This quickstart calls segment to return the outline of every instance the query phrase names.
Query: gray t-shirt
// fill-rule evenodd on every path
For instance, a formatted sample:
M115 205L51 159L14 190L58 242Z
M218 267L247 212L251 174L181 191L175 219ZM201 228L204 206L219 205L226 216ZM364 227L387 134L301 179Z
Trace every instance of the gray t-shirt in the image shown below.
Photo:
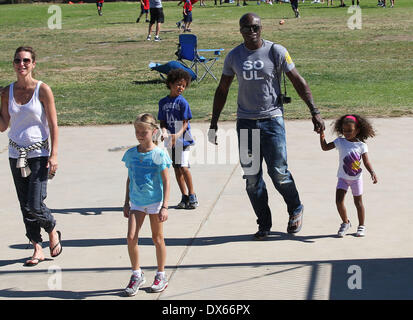
M222 73L228 76L232 76L236 75L239 83L238 94L238 101L237 118L244 119L257 119L270 117L283 114L282 104L277 99L281 92L280 85L282 78L282 72L290 72L295 66L287 50L282 46L263 39L263 44L258 50L248 50L243 43L230 51L226 57Z
M160 0L149 0L150 6L150 8L162 8L162 1Z

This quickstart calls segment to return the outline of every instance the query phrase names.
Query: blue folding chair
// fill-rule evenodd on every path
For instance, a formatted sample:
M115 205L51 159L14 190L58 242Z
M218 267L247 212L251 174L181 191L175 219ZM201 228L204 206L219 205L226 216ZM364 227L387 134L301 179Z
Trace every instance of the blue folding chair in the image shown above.
M164 64L152 62L150 62L148 66L151 70L158 71L162 79L166 80L166 78L163 74L167 75L170 70L175 69L179 69L177 68L184 70L189 73L191 77L191 81L193 81L197 79L197 77L195 73L189 68L181 63L177 61L170 61Z
M179 40L178 49L176 53L178 62L179 61L194 71L197 76L197 81L199 82L209 73L216 81L217 79L211 69L212 67L219 58L220 54L224 49L197 49L197 39L196 35L192 34L179 34ZM215 57L207 58L199 54L202 53L213 53ZM199 77L198 70L198 65L201 65L204 69L204 73ZM191 63L187 64L183 60L189 61Z

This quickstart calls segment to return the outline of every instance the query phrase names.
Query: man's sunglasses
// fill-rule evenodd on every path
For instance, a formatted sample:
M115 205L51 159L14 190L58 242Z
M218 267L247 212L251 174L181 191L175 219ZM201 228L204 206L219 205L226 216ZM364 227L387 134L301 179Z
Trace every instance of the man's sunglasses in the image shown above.
M259 25L245 25L247 26L242 26L240 29L241 32L245 33L250 31L257 32L261 29L261 26Z
M24 64L28 64L31 63L32 60L28 58L20 59L21 58L16 58L12 61L16 64L20 64L23 61Z

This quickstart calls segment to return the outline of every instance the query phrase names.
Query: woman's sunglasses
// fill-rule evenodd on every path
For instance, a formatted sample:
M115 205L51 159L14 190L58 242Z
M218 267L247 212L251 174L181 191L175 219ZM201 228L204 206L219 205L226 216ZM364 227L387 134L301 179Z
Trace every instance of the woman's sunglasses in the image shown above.
M242 26L240 29L241 32L244 33L249 32L250 30L254 32L258 32L260 30L261 26L257 25L245 25L247 26Z
M16 64L20 64L23 61L24 64L28 64L31 63L32 60L28 58L22 58L24 59L16 58L12 61Z

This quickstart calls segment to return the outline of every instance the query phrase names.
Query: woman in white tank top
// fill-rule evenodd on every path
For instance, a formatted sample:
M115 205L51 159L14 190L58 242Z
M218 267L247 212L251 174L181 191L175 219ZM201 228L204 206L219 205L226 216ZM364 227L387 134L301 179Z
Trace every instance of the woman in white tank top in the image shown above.
M47 179L48 175L54 176L58 167L57 157L58 143L58 133L57 114L53 94L49 86L33 78L33 71L36 65L36 57L34 51L31 47L19 47L14 54L13 66L18 80L1 90L0 132L6 131L10 124L9 137L9 161L26 229L26 235L34 246L34 253L30 259L26 261L25 266L34 266L45 259L41 244L42 240L40 232L42 228L49 234L50 253L52 257L58 256L62 251L60 231L56 231L56 222L50 211L43 202L46 196Z

